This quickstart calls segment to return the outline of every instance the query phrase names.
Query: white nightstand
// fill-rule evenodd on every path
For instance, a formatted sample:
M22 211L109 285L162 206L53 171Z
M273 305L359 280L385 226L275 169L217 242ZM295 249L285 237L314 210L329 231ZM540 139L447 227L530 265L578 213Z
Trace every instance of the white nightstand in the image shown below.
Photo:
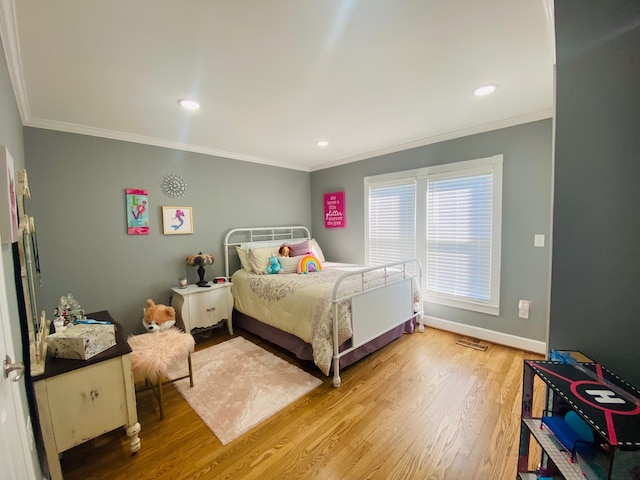
M215 284L208 282L209 287L199 287L195 285L189 285L185 288L172 287L173 295L171 305L176 309L176 324L189 334L193 328L205 328L214 326L226 319L229 334L233 335L232 317L233 301L230 282Z

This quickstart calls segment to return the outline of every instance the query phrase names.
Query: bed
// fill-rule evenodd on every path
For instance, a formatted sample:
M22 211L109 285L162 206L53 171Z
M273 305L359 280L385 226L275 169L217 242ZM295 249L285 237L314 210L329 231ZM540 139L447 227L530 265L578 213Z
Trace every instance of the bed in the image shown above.
M333 371L333 383L336 388L341 385L340 370L398 338L404 333L412 333L417 325L418 331L424 331L421 288L422 269L419 262L414 259L372 267L331 262L327 262L320 247L305 226L238 228L227 232L224 243L226 276L232 280L231 289L234 301L234 324L286 349L302 360L311 360L328 377ZM277 256L280 273L266 274L273 256ZM292 249L292 257L278 257L278 251L284 243Z

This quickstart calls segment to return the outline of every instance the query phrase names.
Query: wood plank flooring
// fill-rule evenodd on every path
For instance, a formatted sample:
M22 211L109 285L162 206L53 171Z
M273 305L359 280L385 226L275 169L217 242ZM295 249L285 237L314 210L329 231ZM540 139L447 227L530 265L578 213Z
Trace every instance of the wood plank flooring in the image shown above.
M137 395L142 447L134 457L128 453L128 439L120 429L65 452L61 458L64 480L133 479L439 479L462 480L466 479L515 480L520 426L520 407L523 359L543 356L493 344L484 352L455 344L459 335L427 328L425 332L405 336L342 372L342 386L338 389L312 365L296 361L293 357L240 329L235 332L323 379L322 386L224 447L171 385L165 388L165 419L159 420L158 405L151 391L142 392ZM231 338L220 328L207 339L199 340L196 349L204 348ZM539 393L543 387L540 382L535 387Z

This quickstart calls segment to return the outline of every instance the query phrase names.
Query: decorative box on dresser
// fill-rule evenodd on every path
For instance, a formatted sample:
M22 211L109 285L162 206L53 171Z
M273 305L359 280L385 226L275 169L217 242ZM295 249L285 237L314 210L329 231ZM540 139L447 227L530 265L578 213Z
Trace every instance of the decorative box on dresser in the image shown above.
M196 285L189 285L185 288L175 287L171 289L173 293L171 304L176 310L177 325L189 333L195 328L207 328L215 326L226 320L229 335L233 335L232 317L233 305L233 298L231 294L231 282L223 283L208 283L208 287L200 287Z
M131 363L131 351L121 326L113 320L107 311L87 314L88 318L112 322L116 328L116 345L86 360L79 360L47 357L44 373L31 377L34 391L49 473L53 480L63 479L58 454L119 427L124 427L130 439L130 451L135 454L140 448L140 425L137 420L137 410Z

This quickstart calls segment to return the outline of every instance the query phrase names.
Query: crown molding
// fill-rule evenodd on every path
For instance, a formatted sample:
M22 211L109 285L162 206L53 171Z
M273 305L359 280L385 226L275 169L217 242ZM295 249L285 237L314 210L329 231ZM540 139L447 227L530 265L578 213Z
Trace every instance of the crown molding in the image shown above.
M30 119L30 113L23 73L17 30L17 23L15 15L15 0L2 0L0 3L0 35L4 49L7 65L15 96L19 112L23 126Z
M423 146L472 135L501 129L554 117L554 109L546 109L541 111L476 126L426 138L373 151L350 157L332 162L316 165L310 168L310 171L316 171L388 154L411 149Z
M304 171L309 172L308 168L289 164L268 159L224 151L211 148L171 141L157 138L98 128L63 122L38 119L32 119L25 123L25 126L52 130L129 142L204 154L214 156L284 168Z
M192 152L283 168L305 171L309 171L309 167L302 167L268 159L230 152L204 147L139 135L63 122L32 118L29 106L21 59L17 28L15 0L0 0L0 35L4 49L7 65L19 112L23 126L39 128L124 141Z
M308 172L312 172L376 157L463 137L501 129L554 117L554 109L547 109L538 112L480 125L385 148L338 160L314 166L309 168L263 158L246 155L199 146L139 135L63 122L35 119L23 122L26 126L104 138L198 153L225 158Z

